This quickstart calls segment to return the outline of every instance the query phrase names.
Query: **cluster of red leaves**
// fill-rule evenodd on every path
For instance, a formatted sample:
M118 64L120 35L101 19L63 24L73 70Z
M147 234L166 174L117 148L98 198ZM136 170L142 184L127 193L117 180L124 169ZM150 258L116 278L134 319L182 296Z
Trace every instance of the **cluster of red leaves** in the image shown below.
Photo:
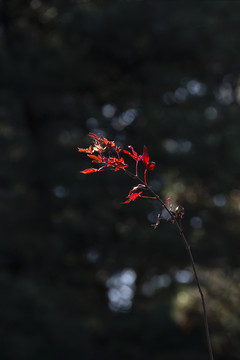
M86 148L78 148L79 152L87 154L88 157L92 159L92 163L100 164L101 166L99 168L91 167L80 172L84 174L88 174L106 170L112 170L117 171L121 170L125 171L128 175L138 177L138 163L142 162L144 169L144 177L145 185L141 184L135 187L130 191L128 195L128 199L123 203L125 204L135 200L139 197L150 198L156 198L142 195L143 191L138 190L147 190L146 185L147 185L146 174L148 170L154 170L155 163L150 160L146 145L144 147L142 155L138 155L136 151L130 145L131 152L124 150L117 146L114 141L110 141L104 137L100 137L92 133L88 133L90 137L93 138L94 144ZM128 166L125 162L124 158L120 156L121 152L130 156L136 163L136 175L132 174L131 172L127 170Z
M91 158L93 163L103 164L100 168L89 168L85 170L81 171L81 173L86 174L92 173L109 169L117 171L126 168L128 164L125 164L124 160L119 154L121 150L120 148L116 146L114 142L102 137L101 138L94 134L91 133L88 135L94 139L94 144L87 148L78 148L78 152L86 153L89 158ZM99 155L94 155L95 151ZM115 153L115 156L112 156L112 153Z

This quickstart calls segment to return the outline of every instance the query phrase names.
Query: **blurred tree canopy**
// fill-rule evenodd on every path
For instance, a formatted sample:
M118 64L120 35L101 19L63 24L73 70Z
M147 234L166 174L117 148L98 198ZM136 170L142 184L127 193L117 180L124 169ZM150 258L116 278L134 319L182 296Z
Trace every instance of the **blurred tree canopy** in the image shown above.
M207 353L199 298L184 245L171 223L162 223L155 232L150 225L156 221L158 206L153 202L140 199L130 205L121 205L134 182L120 173L102 173L85 176L78 172L90 165L87 159L75 150L90 144L89 131L103 135L124 147L132 145L140 154L144 144L148 147L151 159L157 162L156 170L151 175L151 184L165 200L168 196L186 209L183 226L199 268L200 276L206 294L215 359L234 360L239 358L240 346L239 306L240 168L240 84L239 21L240 1L204 1L200 3L184 1L124 1L2 0L0 27L0 140L2 148L0 180L1 206L1 250L0 254L1 318L1 359L47 360L80 358L84 360L137 359L207 359Z

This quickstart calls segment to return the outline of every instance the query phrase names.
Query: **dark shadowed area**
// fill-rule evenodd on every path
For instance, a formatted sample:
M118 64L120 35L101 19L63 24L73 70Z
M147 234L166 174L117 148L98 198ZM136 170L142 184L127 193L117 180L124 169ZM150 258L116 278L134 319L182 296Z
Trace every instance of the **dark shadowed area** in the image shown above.
M83 175L79 171L92 166L90 159L77 152L77 147L87 147L92 143L87 133L92 132L106 137L125 149L131 144L140 155L145 144L152 160L156 162L155 170L149 173L149 182L164 200L171 196L172 203L186 208L182 224L194 255L206 300L215 360L238 360L240 351L240 251L240 40L240 1L160 1L2 0L0 28L0 142L2 150L0 160L0 226L1 230L0 253L0 360L64 360L68 359L95 360L208 360L200 299L185 247L174 226L169 222L162 222L155 231L151 225L157 218L159 204L149 199L139 199L129 204L123 204L130 189L137 184L121 172L105 172Z

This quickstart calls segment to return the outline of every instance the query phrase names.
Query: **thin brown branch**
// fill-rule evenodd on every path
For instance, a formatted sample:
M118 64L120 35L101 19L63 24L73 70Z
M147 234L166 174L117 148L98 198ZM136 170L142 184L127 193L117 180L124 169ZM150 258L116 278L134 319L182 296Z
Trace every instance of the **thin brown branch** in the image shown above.
M185 245L188 255L190 259L195 279L201 298L203 313L205 332L210 360L214 360L213 353L210 336L209 329L207 313L206 308L205 299L201 286L194 259L191 251L190 247L177 218L176 217L173 212L171 212L164 202L162 200L148 184L138 176L137 177L137 178L141 183L145 185L147 189L151 192L160 203L163 208L167 211L170 217L178 230L181 237Z

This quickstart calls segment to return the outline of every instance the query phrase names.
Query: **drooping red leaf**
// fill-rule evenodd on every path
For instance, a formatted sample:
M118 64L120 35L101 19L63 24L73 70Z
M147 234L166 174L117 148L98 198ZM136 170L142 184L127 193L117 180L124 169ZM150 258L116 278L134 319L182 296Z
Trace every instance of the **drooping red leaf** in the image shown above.
M133 193L128 195L128 201L127 199L124 203L123 201L123 204L131 203L130 202L135 200L139 197L141 197L142 192L137 192L139 193Z
M81 173L86 174L93 173L98 171L98 169L94 168L90 168L86 169L82 171L80 171Z

